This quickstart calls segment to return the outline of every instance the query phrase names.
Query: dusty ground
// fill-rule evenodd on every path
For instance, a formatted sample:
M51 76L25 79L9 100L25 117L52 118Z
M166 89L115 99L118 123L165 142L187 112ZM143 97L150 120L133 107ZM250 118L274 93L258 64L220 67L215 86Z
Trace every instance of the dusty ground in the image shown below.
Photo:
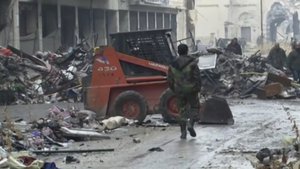
M97 169L101 168L114 169L118 168L139 169L143 168L148 169L170 169L199 168L210 169L253 169L247 157L255 155L250 153L239 153L242 151L256 151L264 147L273 148L277 148L283 146L282 139L287 136L294 136L292 129L292 125L287 118L287 113L284 111L282 106L289 107L292 115L300 122L300 113L297 112L300 108L299 100L290 100L286 101L274 100L265 101L257 100L229 100L230 106L234 116L235 124L231 126L215 125L196 125L197 137L184 140L179 140L179 126L173 126L162 128L128 127L120 128L110 134L113 139L107 140L90 141L70 144L70 148L78 149L97 148L115 148L115 152L97 153L88 153L86 157L82 154L71 154L80 159L80 163L64 164L63 159L67 154L60 154L49 156L40 156L40 158L50 162L54 160L58 167L65 169L81 169L90 168ZM26 109L22 106L16 107L9 107L9 112L11 112L13 117L18 117L18 112L24 112L22 116L28 116L27 110L32 109L31 116L37 117L42 116L46 108L51 107L47 105L32 106ZM159 152L150 152L147 150L153 147L160 147L165 151ZM133 138L139 138L142 143L133 143ZM63 104L66 107L71 105ZM80 103L75 106L82 106Z

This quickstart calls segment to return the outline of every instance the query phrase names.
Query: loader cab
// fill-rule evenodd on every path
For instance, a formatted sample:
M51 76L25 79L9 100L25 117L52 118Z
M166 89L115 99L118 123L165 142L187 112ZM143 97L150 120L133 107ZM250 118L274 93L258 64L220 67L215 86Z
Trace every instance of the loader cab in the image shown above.
M171 29L162 29L158 30L151 30L145 31L127 32L115 33L110 35L112 44L111 45L118 52L137 57L141 59L152 61L159 64L168 65L176 58L177 54L170 35Z

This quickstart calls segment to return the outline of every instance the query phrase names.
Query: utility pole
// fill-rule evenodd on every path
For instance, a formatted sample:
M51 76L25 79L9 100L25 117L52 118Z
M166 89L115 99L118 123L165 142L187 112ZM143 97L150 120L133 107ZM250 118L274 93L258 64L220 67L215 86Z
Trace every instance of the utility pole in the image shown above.
M13 46L18 49L20 49L20 35L19 18L19 0L14 0L13 3Z
M264 1L260 0L260 5L261 19L261 48L263 48L264 44L264 37L263 22L263 2Z
M39 48L37 48L41 51L43 51L43 26L42 21L43 23L42 14L42 0L39 0L37 1L38 5L38 40Z

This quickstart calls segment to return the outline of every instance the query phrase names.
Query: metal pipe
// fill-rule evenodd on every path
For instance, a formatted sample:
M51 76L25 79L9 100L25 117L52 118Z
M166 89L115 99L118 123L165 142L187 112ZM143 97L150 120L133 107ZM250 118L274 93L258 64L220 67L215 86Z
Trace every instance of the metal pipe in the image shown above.
M32 153L39 154L47 153L50 154L65 153L82 153L97 152L110 152L114 151L114 148L109 148L107 149L91 149L75 150L35 150L31 151Z
M38 40L39 48L37 48L41 51L43 51L43 25L42 10L42 1L40 0L38 0Z

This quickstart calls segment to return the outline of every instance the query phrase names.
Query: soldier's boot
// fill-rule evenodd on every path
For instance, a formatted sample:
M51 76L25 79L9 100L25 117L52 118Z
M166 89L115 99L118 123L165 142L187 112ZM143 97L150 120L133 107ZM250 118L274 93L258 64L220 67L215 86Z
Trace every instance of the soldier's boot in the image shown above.
M180 138L182 139L186 139L187 137L187 133L186 126L187 128L186 122L180 122L180 126L181 134Z
M190 119L188 119L187 126L188 130L190 134L190 136L195 137L196 137L196 133L194 129L194 120Z

